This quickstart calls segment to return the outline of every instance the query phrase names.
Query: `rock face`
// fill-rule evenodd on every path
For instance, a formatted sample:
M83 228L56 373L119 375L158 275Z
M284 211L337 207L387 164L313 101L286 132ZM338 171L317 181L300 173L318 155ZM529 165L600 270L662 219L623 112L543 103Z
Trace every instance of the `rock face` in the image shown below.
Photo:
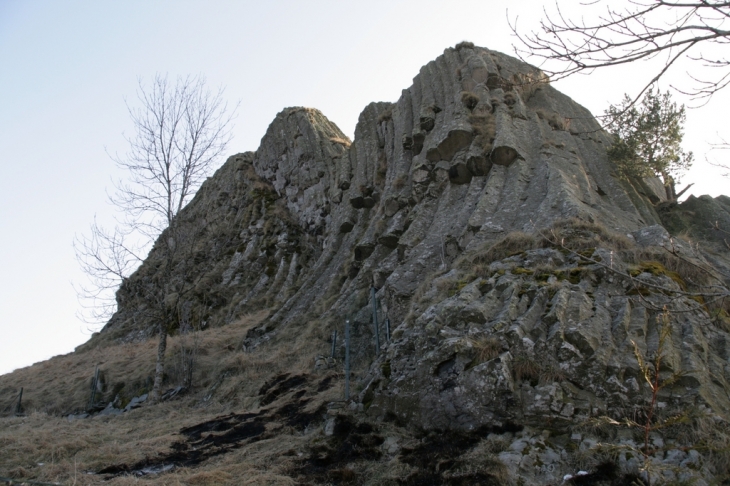
M611 141L588 111L551 87L540 70L497 52L461 44L425 65L396 103L371 103L361 113L352 142L317 109L287 108L276 116L256 152L232 156L180 214L192 221L207 221L206 238L196 246L194 257L178 264L195 276L183 300L203 326L222 326L249 310L268 306L275 312L267 322L251 331L243 344L250 351L275 338L279 329L316 318L327 332L337 328L341 337L346 317L353 325L353 367L362 389L357 398L370 418L396 420L424 429L473 430L490 425L561 428L601 415L626 416L645 406L647 390L635 351L650 359L661 342L667 354L663 371L683 376L661 392L661 407L667 414L692 407L730 419L727 359L730 334L709 315L710 307L688 294L688 286L706 284L718 274L687 281L653 260L679 264L664 253L705 269L711 261L728 263L719 246L712 257L674 242L659 224L684 219L672 208L657 212L653 204L662 202L649 181L623 182L617 179L605 153ZM149 303L135 288L155 281L155 248L146 262L118 291L119 310L100 335L128 341L152 335L155 325L138 317ZM383 352L376 357L369 290L375 286ZM682 208L707 203L727 221L727 197L712 202L690 199ZM664 306L671 304L672 329L666 337L660 332ZM394 333L386 336L385 319Z
M604 151L609 141L589 112L552 88L539 70L499 53L480 48L450 49L423 68L397 103L372 103L361 114L352 144L338 128L315 109L288 108L276 116L256 153L234 155L204 187L186 210L186 217L226 222L225 235L211 235L209 241L217 241L219 256L203 250L198 258L206 261L207 282L215 287L216 302L200 315L209 324L221 324L243 310L252 298L265 296L286 301L275 320L286 323L320 298L325 289L340 296L333 309L348 309L348 296L373 284L386 296L394 321L405 316L409 297L425 276L463 253L513 231L531 231L563 218L578 217L624 232L660 221L648 200L613 177ZM120 293L120 312L107 327L106 333L132 317L124 287ZM290 298L284 297L295 288L302 289Z
M435 303L397 329L397 338L371 369L370 382L359 398L370 405L368 413L376 417L392 416L428 429L475 429L488 424L517 424L539 427L547 420L554 424L581 423L598 416L614 416L619 409L644 409L645 382L634 349L634 342L643 355L653 356L659 344L665 295L644 289L643 301L637 303L631 284L602 265L610 256L601 248L567 256L552 247L528 251L492 264L475 275L470 269L455 269L433 280L422 300ZM674 373L682 378L660 391L661 408L676 411L708 407L725 417L730 416L730 403L727 399L726 330L708 324L707 311L697 302L687 298L671 307L671 333L663 339L665 380ZM684 282L648 266L635 268L637 283L680 293ZM627 265L616 256L612 268L628 273Z

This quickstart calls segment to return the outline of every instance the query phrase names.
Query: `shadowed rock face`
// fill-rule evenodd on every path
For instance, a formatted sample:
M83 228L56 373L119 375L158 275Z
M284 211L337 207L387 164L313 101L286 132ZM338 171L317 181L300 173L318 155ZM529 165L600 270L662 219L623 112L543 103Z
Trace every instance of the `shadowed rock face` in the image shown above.
M211 221L211 227L195 261L206 283L188 297L199 319L207 325L221 325L262 304L276 309L271 320L251 331L244 345L250 350L273 338L282 326L295 325L305 317L340 327L345 315L353 321L353 359L365 386L361 401L373 404L373 416L393 414L424 427L471 428L493 421L536 423L545 415L564 422L613 409L635 392L636 368L628 342L640 339L650 349L657 315L640 311L626 296L627 287L607 274L598 279L563 280L550 291L536 281L510 273L512 268L543 263L576 269L582 262L567 262L560 251L542 249L493 270L503 274L466 281L448 300L434 292L428 309L416 309L412 295L437 269L448 271L458 258L515 231L532 232L569 218L598 223L622 236L661 222L643 186L638 190L614 177L605 152L611 141L587 110L552 88L538 69L487 48L450 48L423 68L396 103L371 103L361 112L352 142L317 109L287 108L276 116L256 153L240 154L229 159L183 212L189 219ZM688 316L673 340L677 363L699 363L723 379L711 383L706 376L685 382L688 400L674 405L707 403L722 414L730 410L724 391L723 344L730 336L712 328L699 307L687 302ZM119 311L102 332L124 339L150 335L154 324L135 318L148 303L132 288L155 277L155 249L148 260L118 292ZM389 318L395 339L375 363L367 291L374 284L382 315ZM500 347L496 356L475 364L473 351L463 351L474 335L492 336ZM517 369L543 355L559 380L529 382ZM601 253L602 261L612 261L612 254Z

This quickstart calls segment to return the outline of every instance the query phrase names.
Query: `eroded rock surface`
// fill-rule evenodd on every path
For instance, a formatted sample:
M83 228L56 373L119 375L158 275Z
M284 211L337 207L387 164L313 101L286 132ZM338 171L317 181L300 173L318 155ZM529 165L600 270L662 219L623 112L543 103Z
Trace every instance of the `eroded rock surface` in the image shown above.
M730 264L723 248L728 238L719 230L694 228L698 237L712 241L712 251L703 252L670 236L691 223L717 221L729 225L727 198L691 198L680 206L685 212L670 208L650 181L623 182L617 179L605 153L611 141L588 111L551 87L540 70L500 53L469 45L449 49L425 66L395 103L371 103L361 113L352 142L317 109L287 108L277 115L255 153L233 155L203 187L182 215L192 221L208 221L207 236L190 259L178 263L195 285L182 299L204 326L224 325L244 313L263 307L274 309L270 319L250 331L241 346L251 352L275 340L280 329L317 319L326 335L335 328L343 337L345 318L351 320L354 379L360 389L355 407L372 420L392 420L417 429L470 431L520 426L533 432L513 441L535 446L546 423L561 438L580 423L600 416L623 417L645 410L648 393L635 350L648 360L658 347L664 305L671 305L672 329L665 341L664 371L682 376L660 392L658 407L666 414L692 409L721 421L730 418L727 358L730 339L723 316L689 290L719 279ZM142 289L155 284L158 253L153 249L147 261L117 292L119 309L101 335L127 341L152 336L155 324L142 318L149 303ZM551 477L566 469L567 440L547 459L514 446L500 454L514 473L541 484L530 460L552 461ZM650 262L667 253L704 269L686 279ZM474 260L495 243L522 232L528 235L525 245L483 261ZM572 231L596 238L595 244L572 247L553 231L573 220ZM376 357L369 290L375 286L383 351ZM326 353L327 343L313 343L312 355ZM694 210L712 215L690 221ZM336 358L343 358L344 348L337 343ZM394 332L386 336L385 320ZM609 232L620 244L604 238Z

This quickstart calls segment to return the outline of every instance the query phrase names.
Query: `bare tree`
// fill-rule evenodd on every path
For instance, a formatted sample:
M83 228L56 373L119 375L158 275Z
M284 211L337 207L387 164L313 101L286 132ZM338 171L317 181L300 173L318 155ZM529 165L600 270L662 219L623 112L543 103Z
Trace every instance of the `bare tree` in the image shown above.
M724 48L730 41L730 31L727 27L730 20L730 0L629 0L622 9L617 7L615 2L607 3L605 10L593 20L567 18L556 3L556 12L551 15L546 11L539 30L523 36L517 29L517 18L512 24L512 30L523 46L514 48L521 59L534 58L541 59L547 75L556 80L578 73L659 57L663 62L656 71L648 73L642 89L633 99L635 103L644 93L682 59L692 63L691 72L686 73L691 81L689 87L671 86L676 90L697 100L708 102L712 95L730 84L730 59L724 56ZM598 0L581 4L583 8L602 3Z
M163 376L167 334L176 320L177 310L185 290L173 278L173 269L180 273L179 263L194 250L196 242L205 231L205 222L180 221L179 213L211 172L230 140L233 116L236 110L229 110L223 96L223 89L209 91L202 76L179 77L173 82L166 76L157 75L149 86L145 86L140 78L136 105L127 105L134 129L133 134L126 137L130 151L123 156L111 156L118 167L126 172L127 178L114 181L115 191L108 197L119 213L116 228L109 230L94 222L90 228L90 233L76 238L74 243L77 259L90 282L77 288L78 294L87 312L84 317L96 323L105 322L116 310L115 292L140 264L157 240L152 252L160 265L158 277L146 287L137 290L152 304L144 317L156 323L159 340L157 362L151 402L158 400Z
M74 245L77 259L89 282L75 286L83 308L81 316L87 322L98 325L107 321L116 310L115 290L139 265L162 230L170 226L175 216L191 198L211 171L216 161L223 153L232 136L230 130L235 110L229 111L221 89L215 92L208 90L202 76L178 77L174 83L165 76L157 75L148 88L139 79L136 106L127 105L134 129L133 136L125 136L130 148L125 156L111 155L112 160L127 173L127 178L114 181L115 191L108 198L118 212L118 224L111 230L93 222L88 233L75 238Z
M155 238L172 223L173 219L210 174L213 165L224 152L231 138L230 130L233 114L228 111L222 88L213 93L206 88L205 79L199 76L195 77L178 78L175 84L170 83L167 77L157 75L150 89L145 89L140 79L138 94L139 107L127 107L135 129L134 135L126 138L131 149L124 157L112 156L118 167L128 172L129 178L115 182L116 193L111 196L112 203L124 213L127 223Z

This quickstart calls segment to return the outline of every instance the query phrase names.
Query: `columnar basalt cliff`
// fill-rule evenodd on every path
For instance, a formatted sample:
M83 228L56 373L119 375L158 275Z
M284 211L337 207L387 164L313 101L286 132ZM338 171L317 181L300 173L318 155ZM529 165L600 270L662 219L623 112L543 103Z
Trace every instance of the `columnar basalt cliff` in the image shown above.
M587 110L553 88L540 70L500 53L462 43L426 65L396 103L371 103L361 113L352 142L317 109L288 107L275 117L257 151L233 155L205 185L179 217L206 225L206 237L196 247L192 257L178 265L195 269L185 299L204 328L225 325L248 311L269 307L272 317L250 331L241 345L250 353L275 341L283 330L315 319L327 333L353 322L354 409L373 422L388 420L423 430L478 431L533 430L568 430L597 416L636 416L648 398L635 348L649 358L657 349L663 312L668 304L672 323L662 374L682 376L662 391L658 405L667 416L698 409L720 421L730 419L727 311L692 294L692 289L711 288L716 296L730 262L722 235L694 224L687 212L703 204L712 208L714 221L730 222L727 198L668 203L650 181L619 181L605 153L612 141ZM153 249L147 261L118 291L119 310L96 339L127 342L152 337L156 324L139 318L148 304L139 288L155 280L157 250ZM542 449L511 448L499 456L512 472L538 484L560 480L561 448L541 442ZM376 357L369 290L376 288L381 327L387 318L393 336L381 336L383 349ZM688 231L703 242L702 249L670 237L662 224L672 233ZM622 456L623 469L637 468L638 459ZM327 343L313 343L312 353L326 354ZM549 470L531 467L537 462L557 465ZM590 447L574 437L574 449ZM345 352L338 342L337 357Z

